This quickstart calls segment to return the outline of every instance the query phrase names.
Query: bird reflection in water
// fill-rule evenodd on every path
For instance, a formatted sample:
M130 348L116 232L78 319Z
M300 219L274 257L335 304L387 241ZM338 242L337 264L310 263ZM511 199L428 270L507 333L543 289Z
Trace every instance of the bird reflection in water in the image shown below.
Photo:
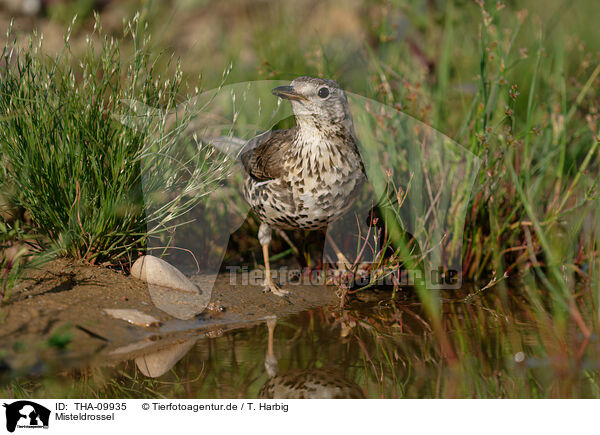
M278 373L278 362L274 352L274 332L277 318L273 317L267 320L268 334L268 343L265 361L265 368L270 378L259 391L259 398L294 399L322 399L365 398L364 393L358 385L346 379L334 370L328 369L296 369L283 373Z

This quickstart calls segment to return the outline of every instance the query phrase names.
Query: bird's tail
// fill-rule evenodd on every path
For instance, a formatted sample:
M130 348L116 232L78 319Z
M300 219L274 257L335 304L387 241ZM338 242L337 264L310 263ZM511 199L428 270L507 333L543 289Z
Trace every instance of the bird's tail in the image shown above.
M208 137L202 139L203 142L212 146L221 152L230 156L237 159L245 145L248 144L246 140L232 136L218 136L214 137Z

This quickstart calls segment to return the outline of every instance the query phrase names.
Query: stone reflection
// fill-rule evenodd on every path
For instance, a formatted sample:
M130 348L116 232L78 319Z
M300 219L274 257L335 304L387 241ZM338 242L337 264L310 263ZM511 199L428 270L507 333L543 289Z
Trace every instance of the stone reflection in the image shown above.
M136 366L146 377L156 378L161 376L167 372L180 360L189 352L196 342L196 340L189 340L184 342L169 346L157 352L141 356L135 359Z

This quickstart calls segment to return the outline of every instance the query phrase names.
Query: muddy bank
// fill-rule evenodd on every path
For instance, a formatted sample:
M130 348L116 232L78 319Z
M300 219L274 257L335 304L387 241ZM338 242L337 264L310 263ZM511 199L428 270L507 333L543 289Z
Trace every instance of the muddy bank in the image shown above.
M147 354L186 340L219 336L225 331L260 323L271 316L282 317L316 307L335 304L340 301L335 294L335 286L295 285L287 287L291 291L287 299L263 293L261 286L237 283L231 286L229 274L218 277L212 292L209 308L191 320L181 320L171 317L153 304L146 284L134 278L107 269L61 260L56 260L30 273L13 292L9 302L2 307L0 329L1 358L8 373L41 371L50 366L62 367L84 364L109 364ZM147 327L142 327L109 316L104 309L132 309L154 317L160 323ZM192 281L201 281L202 276L192 277Z

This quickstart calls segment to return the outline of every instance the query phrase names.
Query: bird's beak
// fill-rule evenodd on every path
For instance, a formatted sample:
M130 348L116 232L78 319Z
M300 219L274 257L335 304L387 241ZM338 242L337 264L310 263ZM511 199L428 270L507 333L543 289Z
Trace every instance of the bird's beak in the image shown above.
M306 101L307 98L300 94L296 92L292 86L280 86L273 89L272 92L275 95L283 99L298 101Z

